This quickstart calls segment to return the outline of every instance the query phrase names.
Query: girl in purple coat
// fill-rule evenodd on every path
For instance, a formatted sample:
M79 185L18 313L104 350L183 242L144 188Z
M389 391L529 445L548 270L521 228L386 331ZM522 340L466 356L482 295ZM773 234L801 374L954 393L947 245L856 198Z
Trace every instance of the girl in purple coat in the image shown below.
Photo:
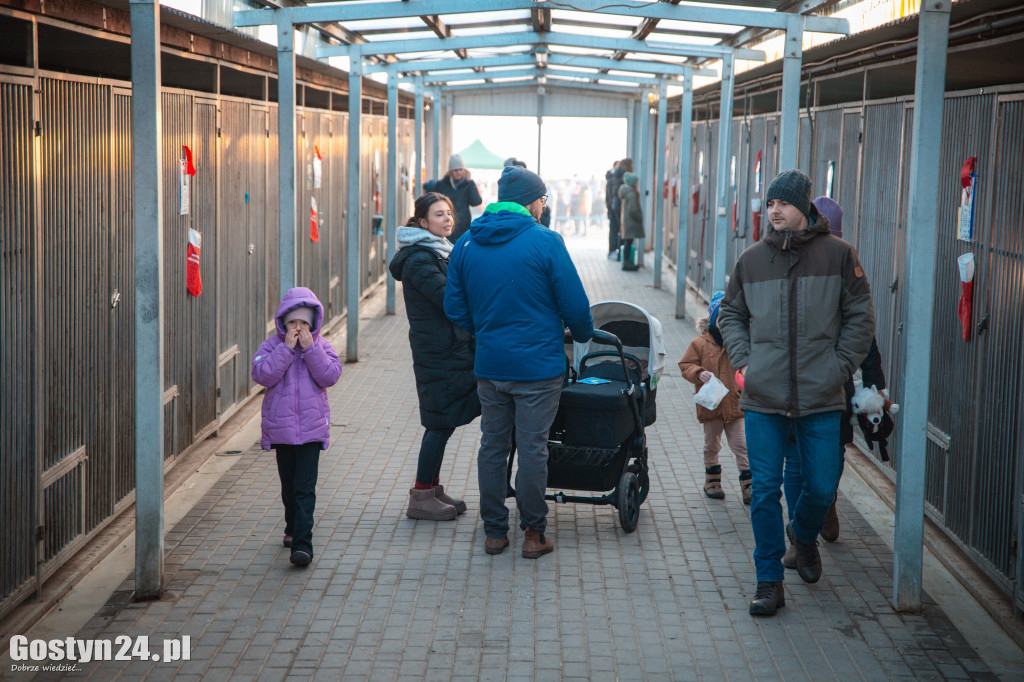
M261 445L264 450L275 449L285 511L284 547L291 547L290 563L303 567L310 563L313 555L312 533L319 454L329 446L330 411L326 389L338 381L342 373L342 366L331 344L319 334L323 321L323 306L311 289L296 286L286 293L275 314L277 332L263 343L253 358L252 379L267 388L262 405L262 432Z

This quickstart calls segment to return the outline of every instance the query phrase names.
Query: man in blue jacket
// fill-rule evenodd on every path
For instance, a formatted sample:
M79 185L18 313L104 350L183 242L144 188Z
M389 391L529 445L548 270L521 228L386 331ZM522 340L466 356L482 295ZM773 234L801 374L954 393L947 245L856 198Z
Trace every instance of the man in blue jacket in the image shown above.
M457 242L450 257L444 304L447 317L476 335L475 372L482 412L478 473L486 554L500 554L509 543L506 467L514 427L519 463L515 487L521 528L525 530L523 557L536 558L553 550L553 542L545 536L546 522L547 438L556 413L565 369L563 330L567 325L577 341L587 341L594 333L589 301L561 236L538 223L545 201L546 187L540 176L516 165L505 167L498 182L498 202L490 205Z

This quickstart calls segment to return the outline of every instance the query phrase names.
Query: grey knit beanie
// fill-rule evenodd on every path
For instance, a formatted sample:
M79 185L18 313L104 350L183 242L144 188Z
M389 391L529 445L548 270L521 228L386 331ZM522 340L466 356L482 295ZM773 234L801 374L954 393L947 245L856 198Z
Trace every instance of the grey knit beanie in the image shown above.
M449 165L449 170L465 170L465 164L460 154L452 154L450 158Z
M811 181L809 177L798 169L790 169L779 173L770 183L765 196L765 203L773 199L778 199L786 202L794 206L806 216L810 217L811 207Z

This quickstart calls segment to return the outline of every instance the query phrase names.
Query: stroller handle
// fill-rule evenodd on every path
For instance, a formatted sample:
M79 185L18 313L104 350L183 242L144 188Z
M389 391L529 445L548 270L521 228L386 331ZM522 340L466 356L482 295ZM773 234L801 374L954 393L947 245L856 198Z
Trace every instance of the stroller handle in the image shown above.
M615 346L621 353L623 349L621 341L615 334L599 329L594 329L592 338L591 340L602 344Z

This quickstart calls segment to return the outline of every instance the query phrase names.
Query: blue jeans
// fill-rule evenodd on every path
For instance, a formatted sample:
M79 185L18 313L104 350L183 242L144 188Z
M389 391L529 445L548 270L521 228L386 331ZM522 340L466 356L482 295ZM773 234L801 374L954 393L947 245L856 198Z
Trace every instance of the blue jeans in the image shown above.
M810 544L815 542L838 486L842 465L838 449L840 411L821 413L795 418L748 411L745 416L749 458L752 480L751 521L755 539L754 561L758 581L783 581L784 571L781 560L786 548L781 501L784 463L789 435L793 433L804 479L803 489L794 507L793 531L798 541Z
M801 468L799 453L796 444L795 438L787 439L785 458L783 487L789 520L792 524L794 520L796 505L804 486L804 479ZM840 471L841 477L845 464L845 445L841 444L839 446L841 464Z
M312 540L313 518L315 507L319 458L322 445L319 441L300 445L274 444L278 468L282 489L282 499L285 509L285 534L293 536L291 551L304 551L313 556Z

